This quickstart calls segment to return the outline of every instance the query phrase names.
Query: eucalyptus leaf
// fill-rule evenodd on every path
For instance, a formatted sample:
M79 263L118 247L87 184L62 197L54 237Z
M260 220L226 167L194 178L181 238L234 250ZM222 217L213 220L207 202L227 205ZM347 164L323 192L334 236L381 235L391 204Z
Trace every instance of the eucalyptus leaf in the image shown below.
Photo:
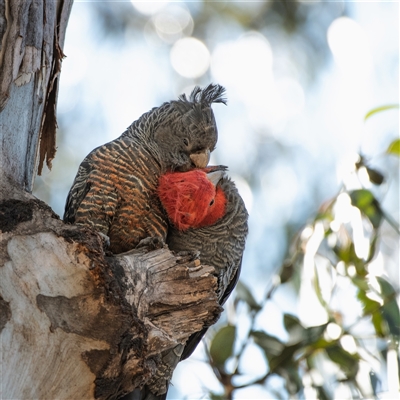
M389 154L393 154L399 156L400 156L400 139L396 139L391 143L386 151Z
M269 335L262 331L252 331L251 336L253 337L254 341L264 352L269 360L274 356L277 356L281 354L285 347L285 345L275 337Z
M374 230L372 234L372 236L370 240L369 253L366 263L367 263L371 262L374 257L376 253L377 247L378 238L378 234L376 230Z
M377 107L371 110L365 115L364 120L365 121L372 116L378 113L388 110L400 108L398 104L391 104L393 105L388 105Z
M384 182L385 178L383 174L379 171L369 167L366 167L366 170L370 181L375 184L377 185L381 185Z
M325 389L323 386L316 386L315 388L318 394L318 399L321 400L331 400L331 396L329 394Z
M372 387L374 396L378 397L377 396L377 390L380 384L380 380L377 376L373 371L370 371L369 374L371 386Z
M286 261L285 261L281 269L279 277L280 277L280 283L284 283L291 279L295 271L295 267L292 262Z
M286 387L289 393L293 396L295 396L298 392L304 388L302 381L302 380L299 375L299 371L297 367L293 364L294 365L288 365L285 369Z
M379 228L383 215L379 203L370 191L365 189L359 189L350 192L349 194L350 196L352 205L356 207L369 219L372 224L374 228Z
M227 325L219 329L219 330L215 335L212 340L209 352L211 358L213 362L217 367L222 368L224 365L227 359L233 355L234 344L236 335L236 327L231 325Z
M300 327L300 328L304 329L300 322L300 321L297 317L290 314L284 314L284 317L283 317L285 329L290 333L291 330L296 329Z
M210 399L213 400L224 400L226 399L224 395L217 394L212 392L210 392Z
M289 341L288 341L291 345L302 342L304 341L305 333L305 329L301 324L298 318L292 315L288 314L284 314L284 318L283 319L285 328L289 334Z
M284 347L283 351L279 354L268 359L269 365L271 371L275 371L279 368L289 368L293 366L296 362L294 359L294 353L301 348L301 344L298 343L293 345L285 346Z
M355 276L351 278L352 282L360 291L367 292L370 288L368 283L365 277L361 277Z
M308 345L313 344L314 348L317 343L320 343L321 339L323 339L323 334L328 324L327 323L322 325L310 327L306 329L306 333L305 336L306 342Z
M353 242L350 242L345 245L341 247L337 246L333 249L338 258L344 262L346 266L353 265L356 267L357 274L362 277L364 277L367 275L366 264L363 260L358 257L355 250L355 246Z
M354 378L358 371L359 362L360 358L357 354L351 354L343 349L339 344L335 344L325 349L325 350L329 358L335 363L340 366L342 370L347 376L349 378Z
M392 285L388 281L381 277L377 277L378 283L379 283L384 300L384 304L382 308L382 316L386 321L388 325L389 330L392 335L396 337L400 337L400 312L399 307L396 300L396 292Z
M257 303L252 294L248 288L243 282L239 281L236 287L236 299L242 300L243 301L248 304L249 307L254 310L259 311L262 307Z
M378 337L384 338L387 334L387 329L388 329L385 323L384 324L384 319L382 315L379 309L379 311L372 313L372 323L374 327L376 333Z
M372 314L380 310L381 305L380 303L368 297L366 292L361 290L359 290L357 294L357 297L360 301L362 305L363 309L363 315L365 315Z

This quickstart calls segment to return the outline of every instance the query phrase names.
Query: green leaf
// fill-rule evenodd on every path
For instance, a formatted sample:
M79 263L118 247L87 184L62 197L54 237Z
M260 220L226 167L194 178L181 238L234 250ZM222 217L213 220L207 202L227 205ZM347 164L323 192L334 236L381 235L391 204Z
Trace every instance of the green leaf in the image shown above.
M214 364L219 368L223 367L227 359L232 356L236 334L236 326L226 325L217 332L212 340L210 348L210 356Z
M283 320L285 328L289 333L294 329L300 328L304 330L303 326L301 325L300 320L296 317L290 314L284 314Z
M372 193L368 190L364 189L359 189L350 192L351 203L355 206L362 210L367 207L374 201L374 197Z
M285 368L287 373L287 369L292 367L294 363L297 363L294 359L294 355L299 348L301 348L301 344L298 343L293 345L288 346L284 346L283 350L279 355L273 356L268 359L269 363L269 367L271 371L275 371L279 368Z
M387 335L389 324L385 319L384 305L368 297L367 292L370 288L359 287L361 286L357 285L360 289L357 294L357 299L361 302L363 309L363 315L370 315L373 326L378 337L384 337ZM394 310L390 312L395 312ZM388 314L391 315L391 313Z
M211 392L210 392L210 399L213 400L224 400L227 398L223 395L221 395Z
M284 314L284 325L289 334L289 343L293 345L293 344L301 342L304 340L305 330L305 329L301 324L298 318L292 315L288 314Z
M368 297L365 291L359 290L357 294L357 297L360 301L363 307L363 315L373 314L374 313L380 310L381 305L380 304L380 303Z
M273 356L277 356L281 354L285 347L285 345L275 337L269 335L262 331L252 331L251 336L253 337L254 341L265 353L269 361Z
M385 153L392 154L396 155L400 157L400 139L396 139L391 143Z
M333 249L334 253L335 253L339 260L343 261L346 265L350 263L350 246L354 243L347 244L346 242L346 246L342 246L336 245Z
M339 365L342 370L348 378L354 378L358 371L359 361L360 357L356 354L351 354L346 351L340 346L337 344L333 345L325 349L329 358L335 363Z
M319 386L314 380L312 386L317 392L318 394L316 398L320 400L330 400L334 399L333 394L330 390L332 385L326 385L326 379ZM322 376L325 373L321 369L321 365L320 360L321 352L315 352L315 354L312 354L306 359L307 367L306 371L308 372L314 369L318 369Z
M369 253L366 263L367 265L370 261L371 262L375 255L377 247L377 244L379 236L377 232L377 231L374 230L372 234L372 236L370 240Z
M306 331L305 339L307 344L313 344L315 345L321 341L322 335L326 328L327 324L328 323L319 326L315 326L307 328Z
M384 325L384 319L382 315L379 310L378 312L374 312L372 315L372 322L376 333L378 337L384 338L386 336L387 332L387 327L385 323Z
M358 190L354 190L349 193L351 200L352 205L356 207L369 219L372 224L374 228L379 228L383 215L378 202L370 191L365 189L360 189Z
M355 266L356 270L358 276L363 277L367 276L366 264L363 260L358 257L355 250L355 246L353 242L352 242L349 249L350 263L351 263Z
M377 277L377 280L380 286L384 301L384 305L382 306L382 310L381 314L387 323L391 334L396 337L400 337L400 314L399 307L396 300L396 292L392 285L382 277Z
M331 340L328 341L322 337L318 337L320 338L317 340L308 347L313 350L309 352L312 353L317 350L320 349L324 349L330 346L331 346L332 342Z
M290 398L297 398L296 394L305 387L302 385L302 380L299 375L299 370L296 365L292 364L288 365L285 369L285 373L281 375L286 380L286 384L285 384L287 391L291 394Z
M286 282L291 279L295 270L295 268L292 262L288 261L285 261L281 269L279 277L280 277L280 282L281 284Z
M400 107L399 106L398 104L391 104L393 105L388 105L377 107L371 110L365 115L364 120L365 121L373 115L374 115L380 112L392 109L396 109Z
M251 336L253 337L256 344L262 348L268 360L270 370L279 373L280 369L284 367L286 375L289 373L288 370L298 363L298 350L306 350L305 345L310 339L317 340L319 339L325 327L325 326L314 327L306 329L302 328L305 335L306 341L302 341L291 345L286 345L274 337L269 335L262 331L255 331L251 332ZM286 316L286 324L291 331L296 325L296 318L291 316ZM294 358L297 353L296 359ZM281 375L285 378L288 377Z
M329 394L325 389L323 386L316 386L313 388L315 388L318 394L318 397L316 397L320 400L331 400L332 397Z
M396 294L396 292L392 285L385 279L381 277L377 277L377 280L380 286L381 292L383 296L387 299L387 298L391 298L395 296Z
M377 393L378 389L380 385L380 380L377 376L373 371L371 371L369 372L370 382L373 390L374 398L378 398Z
M355 276L351 278L352 283L359 289L362 291L367 292L370 288L368 283L365 277L361 277Z
M377 185L381 185L384 181L384 175L380 172L374 169L369 167L365 167L370 181L375 184Z
M247 303L249 307L253 310L259 311L262 307L257 303L252 294L246 285L240 281L239 281L236 287L236 299L242 300L243 301Z
M346 246L341 247L337 246L333 249L335 253L338 257L341 260L345 263L347 267L353 264L356 269L358 276L365 277L367 274L366 268L366 264L363 260L358 257L355 251L355 247L353 242L349 242L351 243L346 243Z
M313 286L317 297L320 303L324 308L327 312L329 312L328 308L329 308L322 294L319 277L318 270L315 263L314 264L314 273Z

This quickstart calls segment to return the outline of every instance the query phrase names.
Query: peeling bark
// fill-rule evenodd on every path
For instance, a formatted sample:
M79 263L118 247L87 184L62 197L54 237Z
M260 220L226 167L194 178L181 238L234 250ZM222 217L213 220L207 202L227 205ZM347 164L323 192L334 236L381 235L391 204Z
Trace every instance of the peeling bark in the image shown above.
M185 343L191 334L215 322L222 311L216 296L217 281L212 267L200 265L200 260L175 255L165 248L154 251L142 249L110 257L104 255L101 236L89 229L64 224L48 206L30 195L37 164L40 172L45 162L49 167L55 154L56 107L58 86L66 27L73 0L0 0L0 133L1 143L0 166L0 318L1 374L0 399L116 399L147 383L154 375L161 362L161 352Z
M72 0L0 0L0 110L1 170L27 191L31 191L35 174L35 169L38 163L40 172L44 162L50 167L56 151L55 141L56 129L56 104L58 89L58 81L63 55L62 51L69 14L72 6ZM39 160L37 158L39 145L40 145Z
M138 387L143 386L154 374L160 362L161 351L183 344L191 334L215 322L221 311L216 295L217 282L211 267L201 265L198 259L176 256L166 248L153 251L142 249L110 257L104 256L101 238L89 229L65 224L43 203L3 179L0 186L0 194L7 193L7 199L0 200L0 336L2 359L2 398L116 399ZM10 225L8 209L12 201L16 202L15 223Z
M0 334L6 324L11 318L11 310L8 302L4 301L4 300L0 295Z

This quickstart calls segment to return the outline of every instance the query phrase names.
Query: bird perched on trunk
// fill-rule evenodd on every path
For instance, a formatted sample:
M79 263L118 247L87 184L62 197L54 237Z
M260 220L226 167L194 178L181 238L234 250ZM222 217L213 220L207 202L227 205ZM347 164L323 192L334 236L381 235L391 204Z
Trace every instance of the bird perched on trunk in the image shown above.
M167 171L187 171L193 168L203 168L208 164L210 153L214 150L217 140L217 128L211 107L211 103L227 103L223 97L225 89L221 86L211 84L204 89L195 88L188 98L182 94L178 100L165 103L144 114L137 120L118 138L93 150L82 162L67 198L64 216L65 222L89 226L109 238L109 250L114 253L120 253L134 248L145 238L157 238L166 239L168 224L157 194L158 178Z
M215 166L202 169L198 169L184 173L167 173L161 176L158 191L161 202L167 213L171 225L168 232L167 243L170 249L176 252L183 251L199 251L202 264L211 265L215 268L219 280L218 291L218 299L222 305L233 289L239 276L242 256L248 231L248 214L243 201L234 183L225 173L226 167L222 166Z
M248 214L243 201L238 192L234 183L224 172L226 167L217 166L204 169L198 169L187 172L175 172L163 174L159 181L158 193L163 206L167 213L171 225L168 232L167 243L170 249L177 252L183 251L200 252L200 259L202 264L214 266L218 280L218 289L217 294L219 302L223 305L233 290L239 278L245 242L248 231ZM207 331L207 327L201 331L194 333L188 340L185 346L181 345L161 354L163 361L155 376L142 391L141 396L133 397L147 400L154 399L162 400L166 398L169 381L178 362L190 356Z

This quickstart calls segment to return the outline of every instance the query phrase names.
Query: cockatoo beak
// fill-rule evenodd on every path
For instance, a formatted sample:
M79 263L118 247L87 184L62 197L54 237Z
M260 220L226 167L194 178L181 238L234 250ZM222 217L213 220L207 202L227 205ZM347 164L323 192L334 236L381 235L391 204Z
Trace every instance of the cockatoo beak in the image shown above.
M204 168L207 166L210 159L210 150L208 149L207 148L204 152L200 153L191 154L190 157L191 160L197 168Z
M219 182L225 175L225 171L223 170L219 170L211 172L210 172L206 174L207 177L212 184L216 187Z

